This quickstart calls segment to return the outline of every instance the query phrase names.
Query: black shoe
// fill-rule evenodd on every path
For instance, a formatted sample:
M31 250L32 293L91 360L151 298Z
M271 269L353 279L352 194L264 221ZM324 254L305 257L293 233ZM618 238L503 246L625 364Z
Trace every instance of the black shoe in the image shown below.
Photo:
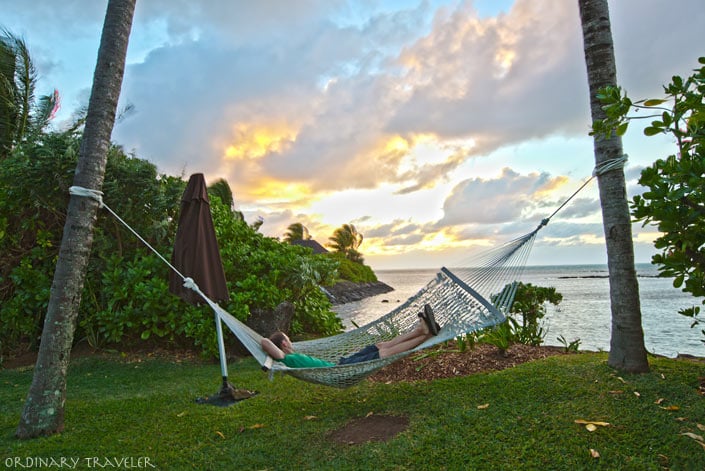
M419 313L419 315L425 322L429 330L432 335L437 335L440 330L440 325L436 322L434 314L430 304L425 304L423 313Z

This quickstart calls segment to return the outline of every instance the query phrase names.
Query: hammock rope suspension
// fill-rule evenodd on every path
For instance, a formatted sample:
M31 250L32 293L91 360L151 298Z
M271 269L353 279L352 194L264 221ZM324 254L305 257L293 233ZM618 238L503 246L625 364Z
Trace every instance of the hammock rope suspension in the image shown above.
M68 189L70 194L76 196L87 197L95 200L99 203L99 207L105 209L114 217L163 262L183 280L188 279L185 276L154 248L138 233L126 222L108 206L104 202L102 198L103 192L78 186L72 186ZM205 295L199 290L196 291L205 299ZM209 305L212 301L208 300Z
M438 334L411 350L385 358L358 363L321 368L288 368L283 363L272 361L262 349L260 343L262 336L229 313L203 293L193 279L185 276L112 210L104 202L100 191L73 186L69 190L71 195L94 199L133 234L163 262L183 280L185 286L198 294L215 313L218 333L222 320L264 369L288 374L304 381L342 388L354 385L379 369L409 354L449 340L499 324L505 321L513 302L517 287L538 231L548 224L550 219L596 176L623 166L627 155L602 164L588 180L550 216L544 219L532 232L479 254L453 269L444 267L419 291L389 313L361 327L333 336L293 343L295 351L336 363L341 357L349 355L368 345L391 339L414 328L419 319L418 315L428 303L434 311L436 319L442 327ZM224 376L227 376L224 345L219 334L219 350Z

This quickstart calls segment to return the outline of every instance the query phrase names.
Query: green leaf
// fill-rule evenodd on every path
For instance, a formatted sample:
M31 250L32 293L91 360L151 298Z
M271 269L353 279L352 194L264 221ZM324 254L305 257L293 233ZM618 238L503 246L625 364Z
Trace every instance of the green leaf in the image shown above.
M663 132L662 128L655 127L653 126L649 126L644 129L644 135L649 136L653 136Z
M616 134L619 136L623 136L626 132L629 124L629 122L624 122L618 126L616 130Z
M651 107L660 105L666 102L666 100L662 99L650 99L643 102L644 106Z

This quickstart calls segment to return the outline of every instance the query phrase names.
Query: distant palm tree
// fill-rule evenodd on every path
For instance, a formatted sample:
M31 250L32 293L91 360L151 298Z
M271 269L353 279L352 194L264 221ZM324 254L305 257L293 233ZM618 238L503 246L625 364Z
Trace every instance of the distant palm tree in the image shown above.
M230 186L226 180L221 178L212 183L208 188L208 192L210 196L217 196L221 201L225 205L229 208L236 219L244 221L244 216L242 212L235 210L234 196Z
M40 97L37 104L34 97L37 75L26 44L22 39L5 30L0 30L0 160L7 156L12 148L27 137L37 134L44 129L59 106L59 92L55 90L53 94Z
M284 241L290 243L297 240L310 240L311 237L307 228L303 224L299 223L293 223L287 227L287 231L284 237Z
M331 242L327 245L337 252L343 253L349 260L360 262L362 261L362 256L357 250L363 241L363 235L357 231L354 225L350 224L344 224L343 226L335 230L333 236L329 238Z
M209 194L219 197L222 202L228 207L232 209L234 206L234 198L233 193L228 182L222 178L217 180L208 186L208 190Z

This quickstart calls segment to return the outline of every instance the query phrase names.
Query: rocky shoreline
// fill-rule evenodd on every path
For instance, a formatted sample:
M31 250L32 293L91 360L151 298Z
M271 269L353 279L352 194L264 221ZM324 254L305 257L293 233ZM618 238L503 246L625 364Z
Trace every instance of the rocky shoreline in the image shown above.
M339 282L334 285L329 287L325 287L325 291L329 299L333 305L338 305L353 302L373 296L393 291L395 289L381 281L366 283L356 283L344 280Z

